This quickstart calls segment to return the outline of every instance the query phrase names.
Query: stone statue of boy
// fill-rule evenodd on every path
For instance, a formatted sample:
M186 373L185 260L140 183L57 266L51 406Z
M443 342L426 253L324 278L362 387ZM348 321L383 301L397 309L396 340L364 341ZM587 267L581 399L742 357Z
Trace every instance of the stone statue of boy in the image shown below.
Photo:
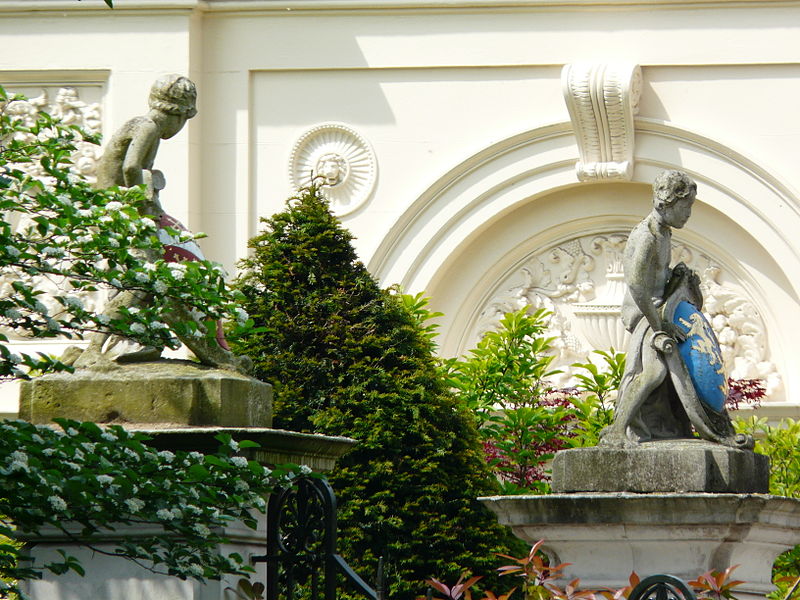
M694 429L701 437L735 447L752 446L752 441L735 435L726 412L712 409L702 402L687 367L678 352L678 346L686 341L688 333L675 322L676 309L681 302L689 308L700 312L703 303L699 277L682 263L670 269L672 228L683 228L688 221L697 192L697 186L686 174L678 171L664 171L657 176L653 185L653 209L631 232L622 259L628 289L622 307L622 321L632 336L628 349L626 367L620 387L613 424L604 431L600 446L628 446L655 439L692 438Z
M111 138L98 165L97 188L118 186L125 187L146 184L148 201L139 211L142 216L154 217L157 222L175 228L183 227L163 210L159 200L159 191L164 188L164 178L160 171L152 170L160 140L171 138L181 130L188 119L196 115L196 86L188 78L175 74L162 77L153 84L149 97L149 113L130 119ZM159 358L162 348L141 348L131 351L119 350L126 345L115 336L97 334L91 337L89 346L77 356L77 348L61 359L78 367L100 366L114 360L118 362L140 362ZM181 340L203 364L246 372L251 364L249 357L233 355L229 350L220 333L215 340L204 337L188 337ZM110 315L124 306L129 308L147 302L140 292L120 291L110 300L105 310ZM174 305L164 319L176 323L194 320L191 314L184 306ZM203 258L197 246L193 252L174 252L172 260L180 255ZM171 260L169 250L164 257ZM200 330L204 332L203 325L199 323Z

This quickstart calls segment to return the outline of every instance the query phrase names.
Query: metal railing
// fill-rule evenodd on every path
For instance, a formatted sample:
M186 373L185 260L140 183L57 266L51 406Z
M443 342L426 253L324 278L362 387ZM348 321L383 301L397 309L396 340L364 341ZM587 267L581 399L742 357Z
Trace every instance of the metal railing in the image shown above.
M295 480L294 485L275 492L271 495L267 510L267 555L252 558L254 563L265 562L267 566L266 600L336 600L341 575L346 586L371 600L386 600L382 558L379 563L376 585L374 589L356 573L336 551L337 539L337 506L335 494L325 479L303 477Z

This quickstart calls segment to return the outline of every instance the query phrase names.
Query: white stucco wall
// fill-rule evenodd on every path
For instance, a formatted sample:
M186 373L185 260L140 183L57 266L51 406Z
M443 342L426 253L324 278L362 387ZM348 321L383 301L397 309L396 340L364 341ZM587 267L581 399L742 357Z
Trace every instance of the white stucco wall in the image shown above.
M303 133L321 123L341 123L356 131L373 149L378 171L372 193L361 206L342 216L364 261L382 282L432 294L432 308L442 310L442 352L456 355L472 345L494 306L506 301L523 268L550 252L587 244L592 235L613 235L631 227L649 210L649 184L660 168L684 168L699 181L699 201L691 222L675 238L699 260L721 265L720 282L758 312L764 358L780 381L771 400L777 406L800 405L800 378L793 367L800 355L800 173L795 167L800 139L800 115L795 107L800 75L796 40L800 32L800 3L784 1L716 2L541 0L297 0L118 0L112 12L99 0L0 0L0 81L6 84L89 81L101 89L106 133L144 110L149 84L162 72L188 73L199 85L199 114L181 134L163 144L156 165L166 173L168 186L162 196L174 215L209 234L203 249L231 269L258 228L258 218L279 210L292 189L288 173L291 150ZM574 167L580 152L562 91L562 66L583 61L633 63L642 68L642 88L635 125L634 166L631 182L579 182ZM564 338L586 344L580 324L559 329ZM602 272L580 273L602 293ZM549 265L552 278L561 272Z

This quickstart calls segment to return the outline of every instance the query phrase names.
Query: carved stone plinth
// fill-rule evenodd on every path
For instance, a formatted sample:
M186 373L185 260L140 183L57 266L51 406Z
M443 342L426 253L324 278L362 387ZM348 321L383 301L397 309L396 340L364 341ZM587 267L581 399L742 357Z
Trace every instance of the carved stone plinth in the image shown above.
M663 573L689 580L711 569L721 571L732 565L740 565L733 578L744 580L745 584L736 588L736 596L744 600L761 598L774 589L771 583L772 564L777 556L800 542L800 500L764 495L727 494L644 494L599 493L595 494L557 494L542 496L499 496L480 499L498 515L499 523L512 527L514 534L530 543L544 539L543 549L556 563L567 562L562 583L580 577L582 589L617 589L627 584L630 573L634 571L641 577Z
M597 447L571 449L558 452L554 458L552 470L552 489L556 492L680 492L767 493L769 489L769 460L766 456L699 440L677 440L673 442L662 441L641 444L637 447L624 449Z
M132 364L106 371L79 369L74 373L52 374L23 383L20 395L20 418L35 423L47 423L58 417L102 423L156 423L180 425L201 425L270 427L272 420L272 389L270 385L234 372L206 367L189 361L161 360L148 363Z

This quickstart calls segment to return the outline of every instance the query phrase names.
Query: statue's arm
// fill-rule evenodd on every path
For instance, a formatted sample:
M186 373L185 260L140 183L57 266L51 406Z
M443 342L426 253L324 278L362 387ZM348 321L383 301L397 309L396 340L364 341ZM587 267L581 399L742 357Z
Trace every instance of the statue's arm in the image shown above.
M658 251L656 239L647 231L639 231L637 235L632 234L624 260L624 272L630 295L653 331L662 331L662 320L654 300L662 294L664 290L656 290L657 284L658 269L664 268L658 262Z
M151 167L149 163L153 150L159 139L157 126L152 121L145 121L137 125L131 136L131 140L123 161L122 171L126 186L130 187L144 183L142 171Z

